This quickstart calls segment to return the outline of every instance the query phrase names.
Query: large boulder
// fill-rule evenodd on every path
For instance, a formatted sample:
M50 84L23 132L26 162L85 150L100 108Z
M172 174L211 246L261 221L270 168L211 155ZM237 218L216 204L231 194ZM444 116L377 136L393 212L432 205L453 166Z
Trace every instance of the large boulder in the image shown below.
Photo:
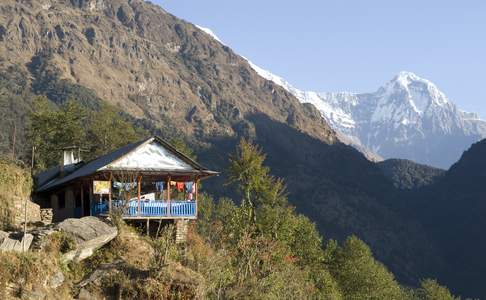
M69 251L62 256L62 259L66 261L80 261L91 256L93 252L112 240L117 236L118 232L116 227L96 217L90 217L92 216L78 219L73 218L64 220L64 221L56 225L56 229L67 234L68 236L72 238L75 243L74 250Z

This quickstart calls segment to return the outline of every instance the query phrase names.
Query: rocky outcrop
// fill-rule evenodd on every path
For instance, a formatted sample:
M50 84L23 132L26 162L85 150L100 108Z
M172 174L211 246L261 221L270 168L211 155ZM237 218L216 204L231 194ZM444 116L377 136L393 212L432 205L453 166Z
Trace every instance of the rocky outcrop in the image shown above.
M75 249L63 254L63 260L68 261L72 260L76 261L80 261L92 255L95 250L98 249L112 240L117 236L118 232L115 226L109 224L96 217L86 217L79 219L68 219L56 225L56 229L65 233L75 241Z
M33 240L33 234L27 234L24 236L20 233L8 233L0 230L0 251L24 252L28 250Z
M8 232L0 231L0 251L13 251L20 252L30 250L38 251L43 249L47 241L47 237L56 232L63 232L74 242L73 249L63 254L62 259L66 261L74 260L80 261L92 255L94 251L106 244L117 236L118 232L115 226L111 225L96 217L86 217L79 219L68 219L60 223L47 225L30 230L24 238L22 233L14 232Z

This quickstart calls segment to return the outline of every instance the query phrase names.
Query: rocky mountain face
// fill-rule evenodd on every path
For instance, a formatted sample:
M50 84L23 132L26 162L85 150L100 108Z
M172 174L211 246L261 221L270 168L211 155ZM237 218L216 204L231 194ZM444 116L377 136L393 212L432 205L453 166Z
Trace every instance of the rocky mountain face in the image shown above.
M182 21L169 14L157 6L141 1L111 0L5 0L0 7L0 69L4 73L9 73L9 68L18 68L27 75L35 93L46 94L55 101L63 101L63 97L56 97L63 83L74 84L94 92L99 98L121 108L132 116L153 121L156 126L167 126L168 122L185 134L193 136L235 136L234 126L244 126L246 116L255 113L263 113L274 120L285 123L327 143L334 142L334 133L313 107L302 105L288 92L276 85L261 78L251 69L246 61L235 54L232 50L213 39L191 24Z

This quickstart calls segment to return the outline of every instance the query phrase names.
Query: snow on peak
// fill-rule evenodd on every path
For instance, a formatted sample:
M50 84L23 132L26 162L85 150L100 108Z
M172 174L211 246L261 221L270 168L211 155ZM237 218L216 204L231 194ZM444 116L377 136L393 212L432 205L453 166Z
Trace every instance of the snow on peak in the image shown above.
M412 72L401 71L391 80L373 93L352 93L348 92L330 93L320 93L299 90L281 77L256 65L249 60L242 56L248 63L253 70L266 80L272 81L294 95L302 103L309 103L314 105L337 133L341 141L354 146L367 154L369 148L386 158L393 157L411 159L423 163L446 167L452 163L450 158L459 155L469 144L467 140L473 141L486 136L486 123L476 114L463 111L459 109L430 81L420 77ZM437 138L447 138L454 147L448 149L438 145L434 145L423 142L437 140ZM213 31L208 28L196 25L200 29L217 41L224 44Z
M265 79L271 81L287 90L288 91L292 93L295 91L296 92L300 92L289 83L281 77L270 72L258 66L246 58L244 57L242 58L246 59L249 64L253 70L257 72L257 74L264 78Z
M323 101L324 94L320 94L312 91L302 91L292 86L291 84L281 77L270 72L256 65L247 59L245 58L253 69L262 77L267 80L271 81L280 86L292 94L302 103L309 103L314 105L320 112L323 118L333 125L340 125L349 128L355 128L355 123L350 115L336 105ZM343 93L343 100L347 100L351 93Z
M199 29L201 30L212 37L214 39L220 43L224 45L224 44L219 38L211 29L204 27L200 26L196 24L195 26Z
M379 89L384 98L389 99L394 99L397 101L401 101L403 105L407 103L416 113L421 114L434 107L450 105L450 103L446 96L437 88L437 86L427 79L422 78L411 72L405 71L401 71L390 81L383 87Z
M412 81L417 81L424 80L415 74L415 73L407 71L401 71L395 76L394 80L397 81L403 82L406 84L407 84Z
M428 87L431 87L437 89L437 87L430 81L426 79L420 77L414 73L413 72L405 71L401 71L388 83L392 85L397 84L403 87L407 88L411 85L416 84L422 84Z

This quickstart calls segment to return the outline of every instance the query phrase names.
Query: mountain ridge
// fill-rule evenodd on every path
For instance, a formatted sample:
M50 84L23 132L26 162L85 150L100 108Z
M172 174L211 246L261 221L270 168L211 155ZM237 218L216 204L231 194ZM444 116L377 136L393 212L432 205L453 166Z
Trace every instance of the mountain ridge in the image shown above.
M408 159L442 168L447 168L459 158L461 153L471 144L486 137L486 121L482 120L477 114L461 110L452 102L430 80L424 79L409 71L401 71L390 81L373 93L335 92L323 92L303 91L296 88L284 79L250 62L251 66L259 75L281 86L293 94L303 103L313 104L336 132L341 141L355 147L373 161L379 161L390 158ZM435 156L431 153L441 153Z
M86 87L111 104L123 108L130 114L138 118L146 117L158 123L159 117L171 118L178 129L189 135L235 135L232 125L221 121L228 118L234 123L242 121L246 114L262 112L279 121L291 124L297 128L326 142L334 142L334 134L324 121L320 120L319 113L308 106L303 106L291 95L279 87L270 85L253 73L248 64L230 49L205 36L198 28L171 15L159 7L140 0L136 1L111 0L23 2L7 0L2 6L1 23L3 27L0 48L3 59L0 63L0 69L5 70L10 66L31 66L26 71L44 86L52 79L66 80ZM226 93L232 89L233 94ZM214 82L219 79L219 85Z

